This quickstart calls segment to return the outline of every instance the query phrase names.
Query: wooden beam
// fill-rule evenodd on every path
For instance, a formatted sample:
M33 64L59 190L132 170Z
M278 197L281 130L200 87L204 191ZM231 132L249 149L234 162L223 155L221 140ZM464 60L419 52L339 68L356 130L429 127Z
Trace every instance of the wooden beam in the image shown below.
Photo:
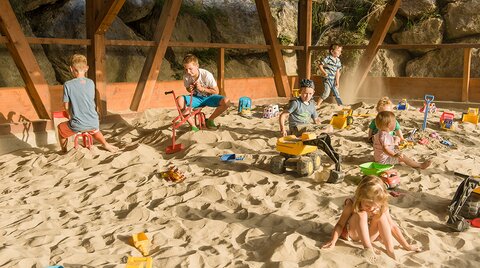
M0 27L2 31L6 36L7 40L6 46L10 53L25 83L27 93L40 119L50 119L51 110L51 103L48 83L47 83L31 49L13 10L8 0L0 0Z
M224 85L225 75L225 48L220 48L218 49L217 68L217 83L219 90L219 94L225 96L225 89Z
M108 0L108 2L104 4L104 5L98 16L95 19L95 34L105 34L106 32L113 22L121 8L125 2L127 0Z
M134 111L142 111L148 108L153 91L159 75L161 65L172 33L174 28L176 19L178 15L182 1L180 0L165 0L159 20L155 32L153 40L158 44L152 48L146 60L130 106L130 109Z
M301 78L305 78L310 79L311 75L311 53L309 47L311 46L312 38L312 0L299 0L298 5L298 37L299 45L305 46L305 50L299 51L297 60L298 72L298 76Z
M379 49L379 47L382 43L395 16L401 4L401 0L393 0L388 2L377 24L371 37L368 45L360 60L355 72L355 76L358 77L357 84L356 82L357 87L355 92L358 92L370 70L370 68L377 53Z
M469 100L470 77L471 69L471 54L472 48L465 48L464 51L464 65L463 72L462 93L462 102L468 102Z
M102 9L107 8L100 0L86 0L86 16L87 38L89 38L91 42L91 46L87 47L87 59L89 63L89 67L88 76L94 81L96 89L96 98L97 110L101 118L104 118L107 114L106 82L106 70L105 65L106 59L105 38L105 34L96 34L96 23L98 14L102 14Z
M290 87L286 71L285 63L281 51L281 46L277 38L277 33L274 22L272 17L268 0L256 0L256 5L266 43L266 44L271 46L268 50L268 52L273 72L275 84L277 91L279 97L286 97Z

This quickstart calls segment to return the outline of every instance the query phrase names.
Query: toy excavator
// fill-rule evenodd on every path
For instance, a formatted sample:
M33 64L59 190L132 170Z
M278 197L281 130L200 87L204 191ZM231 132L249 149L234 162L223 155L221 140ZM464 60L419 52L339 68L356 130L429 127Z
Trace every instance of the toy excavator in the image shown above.
M285 173L286 169L294 170L301 176L307 176L311 174L320 167L321 161L320 155L318 153L318 149L320 149L326 153L335 164L335 169L331 171L330 175L327 182L332 183L338 183L344 180L344 174L341 170L340 161L341 163L340 155L336 153L331 144L331 140L329 134L322 134L318 136L315 134L306 132L299 138L293 135L280 138L277 141L276 148L281 154L272 158L270 164L272 173L277 174Z
M480 212L479 208L480 206L480 181L478 177L470 176L455 172L454 174L464 179L460 184L449 206L448 205L449 216L447 221L447 225L453 229L460 232L466 230L470 225L469 221L464 218L475 218L479 216Z

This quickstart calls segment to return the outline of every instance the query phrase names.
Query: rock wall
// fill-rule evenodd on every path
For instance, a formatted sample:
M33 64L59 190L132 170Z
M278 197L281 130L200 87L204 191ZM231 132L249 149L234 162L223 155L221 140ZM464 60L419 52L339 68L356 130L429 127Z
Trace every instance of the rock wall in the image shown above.
M480 0L404 0L384 42L388 43L409 44L434 44L458 42L478 43L480 36ZM171 40L183 42L200 42L261 44L265 43L254 1L234 0L184 0ZM314 4L313 44L326 45L333 42L345 44L367 44L371 34L385 5L386 0L316 0ZM85 0L10 0L26 36L72 38L85 38ZM381 51L377 56L371 72L372 75L399 76L462 77L463 51L459 49L423 49L419 50L399 50ZM163 0L127 0L106 35L109 39L151 40L163 4ZM145 47L112 47L107 47L107 78L109 82L137 81L149 49ZM34 45L34 52L49 84L58 84L70 79L67 63L72 53L86 53L86 47L61 45ZM226 77L272 76L272 72L266 51L229 49L226 52ZM181 78L183 72L181 62L184 54L194 52L200 59L203 67L215 73L217 49L168 48L158 79L169 80ZM271 11L277 27L278 37L283 45L297 44L297 28L298 0L270 0ZM22 86L23 82L14 63L4 45L0 45L0 86ZM342 59L346 71L352 70L361 52L345 50ZM296 74L296 53L292 51L282 51L289 75ZM474 48L472 63L472 77L480 77L480 55ZM313 53L314 61L326 55L325 50Z

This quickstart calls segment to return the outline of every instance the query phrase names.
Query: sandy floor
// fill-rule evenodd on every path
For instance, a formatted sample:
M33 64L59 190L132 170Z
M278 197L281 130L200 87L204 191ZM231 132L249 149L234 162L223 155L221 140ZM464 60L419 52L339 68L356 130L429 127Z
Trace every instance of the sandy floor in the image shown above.
M55 150L39 149L25 149L2 155L0 162L0 212L0 267L41 267L57 264L67 267L125 267L121 260L126 256L141 256L129 241L131 234L145 232L152 242L151 254L155 267L368 267L359 243L339 241L334 249L321 251L320 246L327 241L341 211L344 199L352 195L361 176L359 164L373 160L372 146L366 142L367 124L374 117L356 117L352 128L335 131L332 135L334 148L343 156L342 166L346 174L344 182L337 184L324 183L325 175L333 167L331 161L322 153L323 170L301 179L293 173L275 175L269 172L269 159L276 154L275 145L279 133L278 118L260 119L262 107L258 106L252 119L239 117L234 107L216 121L222 125L217 131L188 132L186 127L181 129L179 141L187 146L185 150L172 156L164 153L170 142L170 121L177 113L172 110L147 111L142 118L121 122L102 129L108 140L123 149L115 155L99 149L92 152L86 149L72 150L66 155L59 155ZM404 266L429 267L474 267L480 264L480 249L479 229L472 228L462 233L454 232L445 225L448 205L461 179L452 175L454 171L476 175L480 175L480 128L471 124L457 124L455 132L440 131L438 121L442 110L429 117L427 134L435 131L456 145L448 147L431 138L428 145L418 145L404 152L416 159L433 159L432 167L426 170L416 170L402 165L395 167L401 174L400 196L389 200L391 213L404 232L408 240L422 246L423 252L414 253L396 247L398 264L382 252L375 266L382 267ZM422 124L423 114L413 110L396 112L404 133ZM167 182L159 175L172 163L186 174L187 179L180 183ZM224 153L245 154L245 160L229 163L221 162L219 158ZM328 103L321 111L321 118L325 124L339 108ZM354 114L374 113L374 106L361 103L354 105ZM375 247L383 250L383 245L375 241Z

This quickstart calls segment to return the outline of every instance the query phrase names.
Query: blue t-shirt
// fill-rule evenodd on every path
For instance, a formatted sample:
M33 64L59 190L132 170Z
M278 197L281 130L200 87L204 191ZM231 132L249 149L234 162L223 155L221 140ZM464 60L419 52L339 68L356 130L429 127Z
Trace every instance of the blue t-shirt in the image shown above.
M342 67L342 65L340 60L338 57L336 58L331 55L329 55L323 59L321 63L321 64L326 72L327 74L327 78L332 79L334 79L336 75L337 70L341 69Z
M68 102L70 107L71 117L69 121L69 126L73 131L78 132L90 130L99 130L99 119L97 111L96 113L95 94L95 86L93 81L88 78L75 78L64 83L63 98L63 102Z
M289 127L292 128L300 124L307 124L311 122L310 119L315 120L318 116L316 110L316 106L315 101L311 100L306 104L299 98L290 101L288 109L289 115Z

